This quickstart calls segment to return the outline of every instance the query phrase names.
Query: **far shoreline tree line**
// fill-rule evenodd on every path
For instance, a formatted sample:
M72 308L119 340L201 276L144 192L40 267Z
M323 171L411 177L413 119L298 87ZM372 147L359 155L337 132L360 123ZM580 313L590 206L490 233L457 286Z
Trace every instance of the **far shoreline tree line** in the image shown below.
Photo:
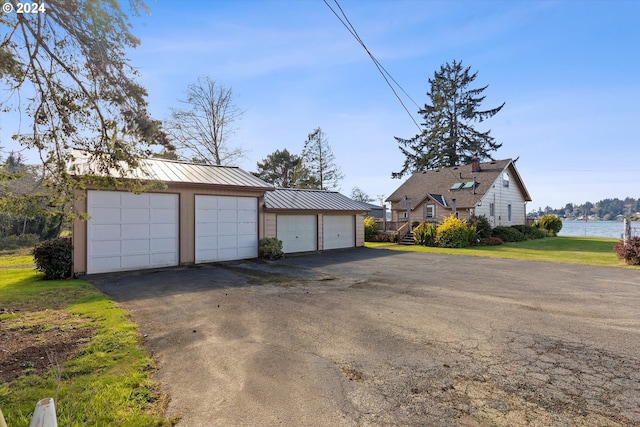
M594 203L588 201L581 204L568 203L562 208L552 208L548 206L543 209L541 207L534 211L529 212L529 216L553 215L570 220L598 220L609 221L620 220L624 218L640 221L640 198L636 199L631 197L627 197L623 199L615 198L607 198Z

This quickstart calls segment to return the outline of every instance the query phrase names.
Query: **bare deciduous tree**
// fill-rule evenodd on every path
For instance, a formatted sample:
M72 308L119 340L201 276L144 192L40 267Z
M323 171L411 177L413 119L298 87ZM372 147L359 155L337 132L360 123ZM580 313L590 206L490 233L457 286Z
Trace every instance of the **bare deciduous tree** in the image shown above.
M233 94L231 89L219 84L207 77L199 77L197 83L190 84L187 88L186 99L179 101L188 107L184 109L173 109L170 120L166 124L167 130L173 139L178 151L182 151L188 159L209 164L222 165L232 165L247 154L241 146L233 148L228 145L228 140L235 130L233 123L240 118L243 113L233 102Z

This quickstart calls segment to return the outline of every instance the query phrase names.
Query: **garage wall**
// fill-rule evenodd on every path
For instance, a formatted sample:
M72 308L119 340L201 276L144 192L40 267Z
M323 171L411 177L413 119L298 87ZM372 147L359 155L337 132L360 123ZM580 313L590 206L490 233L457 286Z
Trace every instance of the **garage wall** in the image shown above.
M360 247L364 246L365 241L364 232L364 218L367 216L363 214L356 214L356 220L355 218L356 231L355 229L356 237L356 241L355 243L356 247Z
M274 211L264 212L263 218L261 223L263 224L262 228L265 233L263 237L277 238L277 215L288 215L297 214L304 215L313 214L317 215L318 221L317 229L318 237L318 250L324 250L323 218L328 215L351 215L355 216L355 246L358 247L364 246L364 223L363 223L365 215L361 213L345 212L337 212L329 214L327 212L309 211L297 211L284 210L275 212Z
M164 191L153 191L157 192L165 192L178 194L180 199L179 216L179 264L190 264L195 263L195 246L194 242L195 230L195 195L219 195L258 197L258 217L263 215L262 191L246 191L235 189L213 189L202 186L169 185ZM83 274L87 272L87 221L77 220L73 224L72 242L74 247L73 256L73 273L78 274ZM87 212L86 191L77 191L77 196L74 205L74 212ZM265 237L264 229L259 221L258 239Z

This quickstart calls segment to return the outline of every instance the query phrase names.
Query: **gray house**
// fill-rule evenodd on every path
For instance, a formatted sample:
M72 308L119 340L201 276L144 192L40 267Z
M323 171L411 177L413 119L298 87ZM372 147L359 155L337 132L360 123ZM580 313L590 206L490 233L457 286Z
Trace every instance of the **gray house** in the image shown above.
M438 222L455 212L461 219L469 219L472 215L480 216L484 215L490 222L492 226L526 224L526 203L532 200L512 159L506 159L482 163L476 160L470 164L415 173L387 198L391 205L391 221L398 222L430 221Z

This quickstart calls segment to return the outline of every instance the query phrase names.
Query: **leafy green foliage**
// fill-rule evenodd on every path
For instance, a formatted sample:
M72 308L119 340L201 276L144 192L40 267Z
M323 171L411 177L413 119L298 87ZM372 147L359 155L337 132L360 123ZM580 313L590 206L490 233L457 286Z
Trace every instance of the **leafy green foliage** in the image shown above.
M282 250L283 246L282 241L276 238L262 238L259 243L259 257L264 259L273 260L283 258L284 255Z
M618 258L624 260L626 264L631 265L640 265L640 237L631 237L627 242L621 241L614 246L614 250Z
M555 236L562 228L562 220L558 217L554 215L544 215L538 219L534 224L535 227L541 229L545 230L548 236Z
M432 224L428 222L423 222L414 228L413 232L414 242L419 245L426 246L435 246L436 242L436 230Z
M0 250L12 250L20 248L29 247L33 247L38 243L39 239L38 235L34 234L24 234L20 235L12 235L0 237Z
M71 277L72 273L72 244L70 238L59 238L45 241L35 246L32 251L37 270L44 273L44 279L49 280L62 279Z
M546 233L538 228L528 225L514 225L510 227L512 227L519 231L523 234L529 239L540 239L546 237Z
M491 232L492 228L490 223L486 216L482 215L483 216L474 216L470 219L469 224L475 226L477 235L479 239L487 238L491 237Z
M491 159L490 153L500 148L502 144L496 143L494 138L490 136L490 131L479 132L472 127L473 122L482 121L498 113L504 105L488 110L480 110L480 106L485 97L482 93L488 86L475 89L468 88L477 77L477 72L470 74L470 67L463 68L462 63L454 60L452 64L446 63L429 79L430 90L427 94L431 101L431 105L427 104L419 112L423 118L423 132L409 139L395 137L405 158L402 170L391 175L398 179L407 173L471 163L474 156L480 159Z
M436 242L438 246L449 248L460 248L469 246L477 237L475 227L468 225L466 220L459 219L454 215L452 214L443 221L436 229Z
M128 63L127 52L139 44L139 40L130 32L131 24L126 12L118 0L97 1L54 1L46 4L46 13L17 14L0 14L0 26L3 30L0 52L0 74L5 90L1 109L19 114L23 126L18 129L6 129L23 147L36 150L43 161L44 176L51 191L48 205L70 216L69 202L76 196L74 190L82 187L82 182L71 177L67 168L73 159L72 149L79 149L90 153L98 172L123 172L137 167L139 158L149 156L153 145L171 145L161 129L161 122L151 119L148 111L146 90L135 81L139 72ZM132 15L147 9L142 0L131 0L130 4ZM127 188L135 182L128 180L119 180L119 184Z
M302 173L301 167L302 157L297 155L292 154L287 149L281 150L277 150L270 154L261 162L257 162L257 171L252 174L268 183L280 188L299 188L302 183L301 180L304 176L308 176L308 172Z
M500 238L504 242L519 242L527 240L527 237L521 232L514 227L502 226L496 226L492 231L492 237Z
M375 220L375 218L368 216L364 218L364 227L365 241L372 241L376 235L378 231L377 224Z

